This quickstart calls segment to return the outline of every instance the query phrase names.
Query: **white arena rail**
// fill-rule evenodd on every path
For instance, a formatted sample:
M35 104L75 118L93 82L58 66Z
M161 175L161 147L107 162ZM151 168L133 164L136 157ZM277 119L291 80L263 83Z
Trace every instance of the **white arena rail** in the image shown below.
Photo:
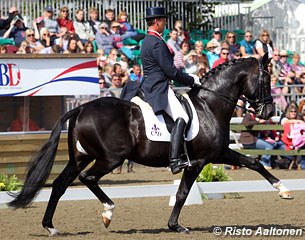
M198 198L201 198L202 193L208 194L213 193L230 193L253 192L264 192L277 191L265 180L257 180L253 181L238 181L216 182L198 182L194 184L187 200L187 205L198 204ZM129 198L152 197L174 196L178 188L178 184L165 184L163 185L153 185L131 186L109 187L103 187L103 191L112 199L119 198ZM61 199L62 201L75 200L93 200L97 199L88 188L68 188L67 190ZM305 190L305 179L287 179L281 181L287 188L294 191L297 190ZM51 193L51 189L45 189L40 192L34 202L47 202ZM5 192L0 192L0 206L3 206L13 199Z

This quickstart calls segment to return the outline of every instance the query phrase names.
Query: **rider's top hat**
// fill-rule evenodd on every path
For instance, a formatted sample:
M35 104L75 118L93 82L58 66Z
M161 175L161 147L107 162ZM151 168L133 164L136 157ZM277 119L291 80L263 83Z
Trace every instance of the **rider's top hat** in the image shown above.
M153 7L149 8L146 8L146 15L145 19L156 18L167 18L166 11L165 13L165 8L161 7Z

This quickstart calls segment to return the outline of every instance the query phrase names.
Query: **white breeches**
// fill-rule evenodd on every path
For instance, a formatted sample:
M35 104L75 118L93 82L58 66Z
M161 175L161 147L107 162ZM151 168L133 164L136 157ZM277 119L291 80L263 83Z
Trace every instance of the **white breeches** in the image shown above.
M187 114L181 105L181 104L178 99L177 99L173 90L169 87L168 92L168 105L166 109L165 110L166 113L170 115L173 119L175 122L176 120L176 119L180 117L184 119L187 124L189 120L189 118Z

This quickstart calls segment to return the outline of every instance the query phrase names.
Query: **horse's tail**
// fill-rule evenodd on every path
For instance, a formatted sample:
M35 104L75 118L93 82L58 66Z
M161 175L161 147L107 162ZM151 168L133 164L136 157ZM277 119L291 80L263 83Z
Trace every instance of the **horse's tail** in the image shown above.
M66 121L71 118L76 119L81 109L81 106L68 112L59 119L52 129L51 134L49 140L45 143L37 154L33 156L28 167L28 171L26 177L22 190L18 193L8 193L15 198L13 201L9 202L9 206L15 208L20 208L25 207L31 203L45 183L50 174L55 158L57 150L61 132L63 126Z

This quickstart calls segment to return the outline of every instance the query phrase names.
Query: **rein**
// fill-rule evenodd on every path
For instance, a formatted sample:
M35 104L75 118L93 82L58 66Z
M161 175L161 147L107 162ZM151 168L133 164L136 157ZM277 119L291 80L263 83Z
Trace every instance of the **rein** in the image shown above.
M250 106L254 106L254 108L259 110L258 113L261 114L266 104L271 102L273 101L271 96L269 96L265 97L264 90L265 86L264 81L264 76L263 78L264 73L269 74L266 70L263 69L261 65L260 64L259 71L259 75L255 90L254 95L256 95L256 99L252 100L247 98L242 98L249 102ZM228 96L219 93L215 91L202 86L201 86L197 88L210 92L219 97L226 102L239 107L245 111L250 113L257 114L257 113L251 110L247 109L247 108L235 103L241 98L232 98ZM255 93L259 92L258 93L258 94Z

